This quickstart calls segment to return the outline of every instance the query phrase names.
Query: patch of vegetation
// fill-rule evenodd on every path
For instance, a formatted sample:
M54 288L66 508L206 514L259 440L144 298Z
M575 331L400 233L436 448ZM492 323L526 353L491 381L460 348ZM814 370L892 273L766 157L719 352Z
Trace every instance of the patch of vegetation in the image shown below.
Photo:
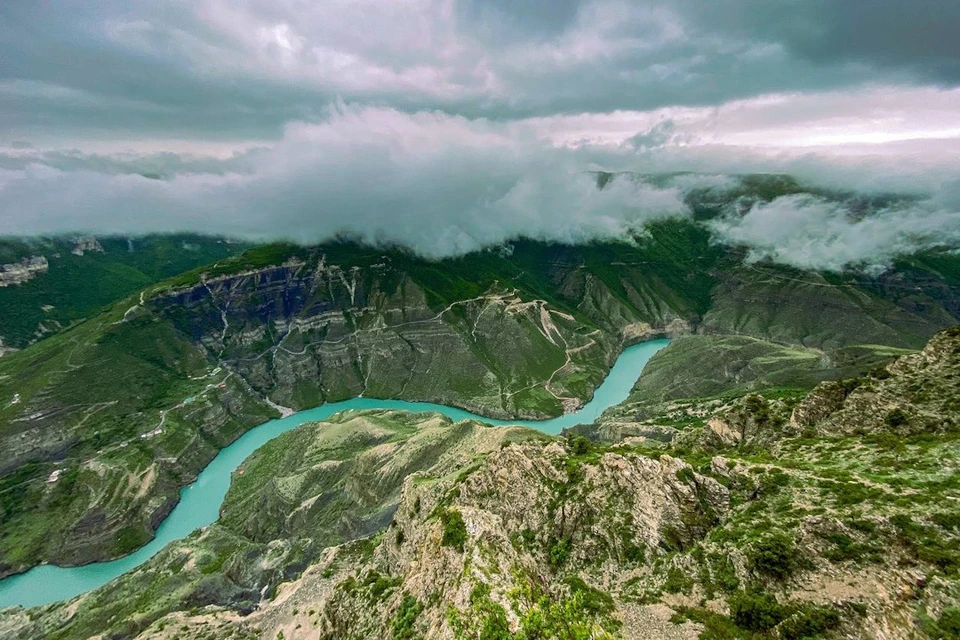
M694 582L692 578L687 575L684 571L675 565L671 565L667 571L666 579L663 585L663 591L674 594L679 593L689 594L693 586Z
M468 537L465 522L461 513L455 509L444 509L439 515L442 526L442 532L441 545L453 547L459 552L463 552Z
M416 621L423 609L423 606L416 597L405 593L391 625L391 632L393 640L414 640L420 636L416 630Z
M792 602L782 603L772 594L756 591L739 591L728 597L730 615L726 616L704 608L694 607L680 607L671 620L677 624L690 620L704 625L704 630L700 636L701 640L764 640L775 637L787 640L795 640L821 638L838 627L850 612L842 612L834 606L823 606Z
M747 552L747 556L750 569L759 574L778 580L785 580L793 575L802 565L800 556L792 539L784 534L774 534L758 540Z
M766 631L773 628L785 619L789 614L788 609L779 603L775 596L769 593L744 591L735 593L728 598L731 619L738 627L751 631Z
M832 545L823 552L823 556L830 560L836 562L868 560L872 562L882 562L881 550L877 545L864 542L856 541L848 535L843 533L828 533L821 536Z

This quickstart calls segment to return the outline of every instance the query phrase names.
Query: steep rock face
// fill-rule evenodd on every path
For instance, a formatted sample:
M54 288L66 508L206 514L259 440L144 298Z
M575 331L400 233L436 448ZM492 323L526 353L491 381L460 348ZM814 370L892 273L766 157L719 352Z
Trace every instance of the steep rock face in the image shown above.
M877 369L870 378L820 385L794 410L791 422L797 429L814 428L827 433L879 432L888 431L902 434L951 431L957 428L957 415L960 408L960 327L936 334L920 353L899 358L885 368Z
M359 395L435 401L462 406L496 417L548 417L588 399L591 386L598 384L620 346L619 340L540 300L524 300L511 290L497 290L432 309L423 288L387 262L362 269L329 265L323 255L316 264L296 259L276 267L204 280L201 284L156 297L149 304L168 317L183 331L277 404L299 409Z
M49 267L48 259L41 255L24 258L19 262L7 264L0 264L0 287L5 287L18 285L33 278L38 274L46 272Z
M504 619L513 629L530 623L530 616L545 604L528 601L533 590L543 599L577 608L577 592L589 592L606 603L608 590L619 591L634 569L661 556L670 545L696 542L729 508L727 490L713 480L696 474L682 461L666 457L659 460L609 453L591 461L580 460L559 444L511 446L489 456L477 469L456 482L433 482L419 475L408 480L393 522L373 556L372 566L357 570L355 580L361 584L371 570L396 583L395 590L377 606L369 607L364 590L352 588L349 577L335 586L323 608L318 627L322 637L388 637L401 596L424 603L415 628L429 638L457 637L482 622L473 615L489 606L502 606ZM616 630L623 613L612 599L595 611L578 610L576 624L596 635ZM263 628L269 633L297 634L291 624ZM263 623L282 616L264 609ZM451 608L462 613L450 616Z
M71 251L71 253L78 256L82 256L86 253L93 252L103 253L104 249L96 237L92 236L82 236L74 239L74 245Z

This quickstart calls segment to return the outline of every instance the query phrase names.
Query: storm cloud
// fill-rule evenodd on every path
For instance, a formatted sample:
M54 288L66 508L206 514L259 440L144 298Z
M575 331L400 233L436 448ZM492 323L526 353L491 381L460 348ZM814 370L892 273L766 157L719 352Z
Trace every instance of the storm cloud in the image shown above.
M160 0L148 3L9 0L0 7L0 233L202 231L261 239L284 238L313 243L345 231L370 241L404 244L429 257L456 254L523 236L566 241L617 237L653 218L690 215L682 202L689 183L658 187L626 179L597 191L590 171L700 172L692 181L714 180L719 188L747 172L790 172L808 185L868 192L903 191L917 204L860 218L836 203L796 197L773 201L712 224L717 239L750 247L749 259L771 259L797 266L879 268L900 253L957 243L957 200L951 197L960 165L960 6L953 2L737 0L727 2L591 0L334 0L306 3L295 0Z

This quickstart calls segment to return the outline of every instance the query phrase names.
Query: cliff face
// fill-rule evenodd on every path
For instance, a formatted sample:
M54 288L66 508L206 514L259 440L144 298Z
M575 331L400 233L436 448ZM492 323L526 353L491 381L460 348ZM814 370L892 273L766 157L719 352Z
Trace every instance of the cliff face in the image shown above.
M360 395L434 401L463 407L494 417L545 418L581 404L600 381L622 346L618 335L595 328L589 319L556 308L545 300L521 296L519 291L497 285L482 294L441 305L430 304L423 286L388 262L361 268L328 264L323 254L314 263L295 259L279 266L208 279L195 286L158 296L150 301L149 306L245 380L253 389L280 405L300 409Z
M46 272L49 268L49 264L45 256L40 255L23 258L19 263L0 264L0 287L16 286L25 282L33 278L38 274Z

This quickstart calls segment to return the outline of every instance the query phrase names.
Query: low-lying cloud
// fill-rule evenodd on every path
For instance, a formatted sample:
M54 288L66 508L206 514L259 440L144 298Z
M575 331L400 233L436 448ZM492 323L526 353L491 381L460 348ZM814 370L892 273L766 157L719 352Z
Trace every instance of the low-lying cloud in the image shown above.
M898 256L912 254L925 249L960 247L960 210L942 207L934 200L886 209L863 216L855 216L844 204L805 194L780 197L768 203L756 203L744 216L732 215L714 221L709 225L719 240L748 247L747 262L754 262L766 259L799 268L839 271L848 267L860 268L869 272L881 271Z
M225 234L263 240L282 238L311 244L344 232L369 242L400 244L429 257L458 255L520 236L567 242L620 237L651 219L685 214L681 191L619 179L602 191L573 154L496 124L429 112L407 114L390 109L341 107L332 111L324 123L290 125L280 143L224 161L227 172L179 173L161 181L135 174L99 171L83 168L68 170L37 163L0 172L0 234L37 234L73 231L128 234L179 230Z
M851 212L847 204L808 195L789 196L726 214L708 225L718 241L747 247L749 260L767 259L797 267L836 270L845 268L882 269L898 255L938 247L960 246L960 183L956 182L956 163L934 158L924 146L925 161L906 152L890 156L823 156L811 151L786 156L726 145L676 145L673 128L664 124L621 145L555 145L530 123L489 121L433 112L408 113L388 108L341 106L331 108L322 122L289 124L281 141L221 158L169 154L108 156L20 149L0 158L0 235L28 235L78 232L121 234L190 231L264 240L284 239L313 244L344 233L370 243L402 245L430 258L457 255L524 237L567 243L625 238L651 220L691 215L684 198L691 191L709 189L721 194L739 186L738 172L784 172L796 175L807 184L876 192L888 187L911 193L906 203L865 214ZM601 190L596 187L595 168L652 173L685 170L699 171L652 184L640 180L616 179Z

